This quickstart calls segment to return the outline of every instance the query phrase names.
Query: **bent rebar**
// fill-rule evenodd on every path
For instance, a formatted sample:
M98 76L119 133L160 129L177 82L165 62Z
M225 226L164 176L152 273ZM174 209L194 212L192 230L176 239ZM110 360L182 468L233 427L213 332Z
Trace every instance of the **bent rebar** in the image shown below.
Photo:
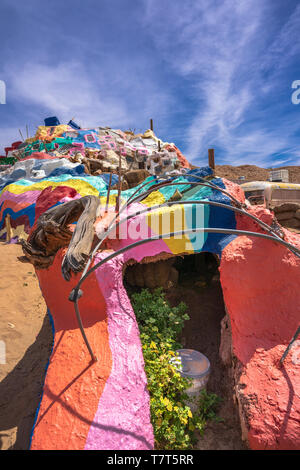
M289 343L280 360L280 361L281 366L293 344L296 340L300 333L300 324L296 331L293 337Z
M79 290L82 284L89 275L103 264L131 249L143 244L167 238L171 238L176 236L195 233L220 233L232 235L244 235L256 237L270 240L289 248L295 249L296 247L280 239L264 234L253 232L231 229L209 228L197 228L193 229L190 229L158 235L142 240L135 242L112 253L97 263L86 272L84 276L82 276L75 288L71 291L69 300L74 302L76 315L79 322L79 327L84 340L91 356L93 362L97 359L92 350L85 334L79 310L78 304Z

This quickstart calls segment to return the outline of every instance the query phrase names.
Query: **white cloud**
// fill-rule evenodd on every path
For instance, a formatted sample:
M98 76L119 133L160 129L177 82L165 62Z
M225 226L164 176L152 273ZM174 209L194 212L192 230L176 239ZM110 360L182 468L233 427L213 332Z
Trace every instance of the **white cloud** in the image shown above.
M298 5L288 19L276 36L269 47L263 63L263 69L271 68L272 70L275 65L275 70L273 70L273 75L277 74L283 68L300 52L300 44L298 39L299 35L300 13L300 5Z
M158 111L163 115L166 111L170 99L167 90L161 91L146 73L142 78L133 76L134 64L129 62L125 65L128 70L128 79L124 80L124 73L120 74L120 67L110 67L103 63L95 75L95 67L92 73L77 61L70 61L66 63L59 63L55 65L48 65L29 62L20 70L15 67L11 68L6 72L11 89L11 97L22 102L38 106L45 115L57 115L61 122L66 122L73 117L85 127L94 127L100 125L119 126L125 128L129 126L134 127L144 119L148 124L150 117Z
M58 115L64 123L75 115L88 125L95 125L100 122L111 122L116 120L122 124L126 122L127 116L127 111L124 103L110 98L109 101L105 96L105 92L98 89L90 78L85 70L77 62L70 62L65 64L58 64L55 66L44 65L33 63L27 63L21 71L12 70L10 76L10 85L16 98L24 103L28 103L38 105L47 112Z
M299 49L298 32L300 16L300 6L295 10L274 39L268 25L272 20L272 3L255 0L248 2L238 2L233 0L188 2L168 3L168 22L163 16L156 2L146 0L147 24L152 24L153 39L169 64L175 70L189 83L198 83L189 89L193 96L196 111L186 131L186 155L197 164L201 158L205 161L207 149L215 146L221 148L229 156L224 158L224 163L239 164L243 163L268 164L271 154L285 151L295 157L291 149L295 143L292 137L297 127L297 123L292 123L278 115L278 123L268 124L265 115L262 119L262 97L271 92L276 80L279 57L282 58L282 67ZM265 80L262 73L266 68L270 68L269 85ZM256 122L249 127L250 116Z
M139 19L144 27L141 43L147 45L146 50L139 50L139 36L134 44L128 42L128 53L120 54L115 50L103 47L99 35L99 50L95 46L93 52L93 63L88 63L90 44L87 39L76 35L66 38L66 51L71 43L75 49L70 49L70 56L79 58L55 62L50 41L45 40L41 57L36 54L6 66L5 71L11 99L27 105L27 111L31 108L32 121L51 115L57 115L63 123L74 117L83 126L109 125L124 128L132 127L138 129L147 127L151 117L158 117L160 130L169 141L167 129L173 124L172 138L177 137L184 141L183 151L189 159L198 164L206 162L207 148L214 147L224 150L223 163L253 163L267 166L272 154L283 154L299 162L299 154L296 148L297 121L292 121L280 108L282 101L270 98L276 87L286 87L282 77L286 67L291 64L299 52L298 29L300 22L300 4L284 23L271 0L238 1L234 0L187 0L183 2L167 0L143 0L143 16ZM164 78L168 72L171 80L162 82L156 69L162 65ZM45 17L43 37L48 37L52 31ZM28 6L26 10L37 23L37 10ZM177 92L176 83L180 83L179 89L184 89L183 97ZM264 107L265 102L270 106L269 116ZM174 123L174 116L183 118ZM295 107L290 102L291 110L295 112ZM11 137L8 133L5 144ZM7 131L2 129L0 137ZM75 50L81 52L76 57ZM64 34L61 29L57 34Z

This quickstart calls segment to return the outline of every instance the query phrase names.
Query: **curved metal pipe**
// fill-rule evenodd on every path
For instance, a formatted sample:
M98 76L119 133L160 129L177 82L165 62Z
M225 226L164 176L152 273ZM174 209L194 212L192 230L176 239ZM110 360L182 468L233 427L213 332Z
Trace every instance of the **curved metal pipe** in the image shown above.
M107 237L108 233L115 229L117 225L113 225L119 216L130 204L134 202L138 202L148 195L152 192L162 187L168 186L187 185L195 186L197 185L209 187L218 190L231 198L240 208L244 205L238 201L229 193L221 188L213 184L206 182L203 183L199 182L186 182L170 183L168 179L167 182L159 183L153 186L147 191L138 196L134 197L141 189L151 183L151 180L145 183L133 193L133 194L125 203L108 226L107 230L99 241L90 255L82 274L82 276L86 273L97 251L100 247L104 239ZM273 234L276 238L280 238L274 230L269 226L254 216L251 217L261 226L259 227L263 228ZM196 175L191 175L191 177L203 180L205 179ZM248 214L245 210L244 215ZM179 177L175 176L173 177L176 179ZM233 207L229 206L225 208Z
M81 285L89 274L91 274L96 268L101 266L104 262L108 261L132 248L153 241L160 240L166 238L171 238L176 236L183 235L191 233L215 233L235 235L244 235L267 239L278 243L291 250L299 250L289 243L279 238L272 237L268 235L255 232L232 229L216 228L196 228L194 229L189 229L157 235L143 240L140 240L124 247L111 254L106 258L95 265L81 278L77 285L75 289L79 289Z
M213 189L221 192L231 199L236 204L240 207L242 206L242 203L235 198L229 193L226 190L215 185L213 185L209 182L205 181L199 182L190 182L186 181L182 182L170 182L166 182L160 183L156 185L157 186L151 188L151 190L147 191L141 195L139 196L143 196L145 197L153 191L154 191L163 187L167 186L171 186L189 185L193 186L195 185L199 185ZM192 176L195 178L203 180L202 179L202 178L196 176ZM136 199L142 200L138 195ZM133 201L130 202L134 202L134 199Z
M300 325L299 325L293 337L289 343L282 356L280 360L280 364L282 365L284 360L286 357L293 344L296 340L297 338L300 334Z
M133 214L122 220L127 220L137 215L157 209L157 208L167 206L178 204L205 204L217 206L239 213L243 215L247 216L252 219L262 228L272 234L277 238L281 239L273 229L262 221L256 217L244 210L225 204L212 201L206 201L180 201L172 203L167 201L167 202L159 205L153 206L144 210L138 211L134 214ZM102 243L109 233L115 229L121 222L117 222L114 226L113 224L116 220L117 217L115 217L93 251L92 256L93 257L98 249L99 249ZM182 184L202 185L202 183L191 183L183 182ZM177 186L177 183L168 183L168 185L173 185ZM118 214L120 215L123 210ZM125 209L123 205L122 209Z
M255 216L249 213L242 209L237 208L229 205L212 201L200 200L202 201L185 201L167 202L146 208L129 215L123 219L119 221L112 227L105 232L106 237L102 238L101 241L102 241L118 226L132 218L147 212L151 212L160 208L165 207L169 207L175 205L194 205L192 204L209 205L219 207L235 212L248 217L255 221L259 226L268 232L272 234L277 238L281 240L281 238L274 232L270 226L266 224ZM300 250L295 248L294 254L300 257Z
M275 238L268 235L254 232L244 231L231 229L209 228L198 228L194 229L190 229L154 236L147 239L137 241L109 255L105 258L97 263L83 276L81 278L75 288L71 291L69 299L75 303L75 309L77 318L79 322L79 326L84 340L88 348L92 361L97 360L95 355L94 355L86 337L83 327L78 306L78 298L80 286L89 275L98 268L105 263L131 249L146 243L163 239L191 233L221 233L226 234L254 236L254 237L266 239L276 242L288 248L296 248L290 244L280 239Z
M151 181L148 181L148 182L144 184L137 190L133 193L133 194L125 203L121 208L109 225L107 229L111 228L112 225L117 219L120 214L121 213L128 207L130 199L141 189L151 183ZM91 263L97 251L101 245L103 240L106 238L104 236L103 239L98 242L98 243L90 255L82 274L82 277L87 271L87 270Z
M83 276L86 272L91 263L93 258L100 247L104 239L106 238L108 230L111 228L119 216L128 206L134 202L138 202L143 199L148 195L162 187L173 185L173 186L182 185L189 185L194 186L198 185L212 188L224 193L230 197L235 201L240 204L240 203L222 188L220 188L207 182L186 182L170 183L169 181L160 183L151 187L148 191L146 191L140 195L134 197L143 187L148 185L152 181L148 181L135 191L132 196L128 199L118 212L109 225L106 232L104 233L102 238L95 247L93 251L90 255L82 274ZM202 179L203 178L192 175L197 178ZM174 177L176 180L179 176Z
M181 176L175 175L165 181L158 183L153 186L147 191L138 196L134 197L141 189L151 183L151 181L146 182L135 191L125 203L112 221L108 228L108 230L116 220L118 216L130 204L134 202L142 200L145 196L151 194L151 192L155 191L161 188L172 184L175 185L185 184L188 185L196 185L196 184L208 187L219 191L223 193L227 196L233 201L241 208L243 204L239 201L227 191L202 177L195 175L181 175L186 178L190 177L195 178L201 181L203 183L187 182L189 181L183 182L171 183L176 179L177 179ZM99 247L98 244L93 251L94 252L90 255L91 260ZM87 264L90 264L90 259L89 259Z

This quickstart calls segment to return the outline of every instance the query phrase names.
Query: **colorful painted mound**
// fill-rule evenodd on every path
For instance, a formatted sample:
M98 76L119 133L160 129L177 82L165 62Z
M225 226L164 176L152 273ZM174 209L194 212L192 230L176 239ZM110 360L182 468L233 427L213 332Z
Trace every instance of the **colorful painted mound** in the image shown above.
M26 168L16 166L4 176L0 196L0 236L6 236L5 216L10 215L13 237L23 238L24 254L38 268L43 263L43 269L36 270L53 325L54 343L47 371L41 400L32 434L31 449L152 449L154 444L149 408L149 398L137 323L123 283L123 277L126 265L205 251L216 254L220 259L221 282L232 333L232 354L230 361L234 358L236 387L244 436L253 449L300 448L300 373L300 361L291 353L280 368L279 360L299 324L300 312L300 292L298 288L300 277L300 237L280 227L270 212L261 206L253 207L245 203L244 194L238 185L214 176L210 167L192 170L176 151L178 167L163 171L165 154L159 155L168 144L161 143L151 134L151 139L158 148L150 151L145 160L135 153L132 158L141 171L149 163L150 176L136 187L122 191L116 227L108 225L113 221L118 191L109 188L109 174L102 171L96 176L84 174L82 164L63 159L53 160L26 160ZM81 283L78 303L86 337L98 362L92 361L84 340L69 295L81 279L82 262L102 238L104 243L95 252L90 275ZM103 128L93 131L73 130L59 129L54 126L51 132L48 128L40 128L38 137L46 141L63 130L63 138L77 139L79 144L107 145ZM91 223L93 232L87 249L81 240L86 240L85 209L76 203L84 197L96 204ZM147 134L128 140L128 134L107 130L117 136L114 140L146 147ZM67 212L57 227L55 218L59 208ZM120 162L122 155L120 148L116 148L118 157ZM112 185L118 182L118 175L113 175ZM44 176L39 172L35 178L31 171L44 171ZM71 251L71 247L80 247L81 252Z
M59 122L56 118L51 120L45 118L45 123L51 122L53 125L40 126L37 131L35 137L26 139L25 142L16 142L6 149L6 156L0 157L0 166L10 164L32 158L44 159L59 158L64 156L72 161L84 164L88 173L92 171L102 172L109 171L116 171L120 163L123 170L145 169L152 174L159 175L169 173L180 174L191 166L174 143L164 142L156 137L152 130L148 130L143 134L135 134L130 131L124 132L118 129L105 128L101 127L93 129L82 129L71 120L68 125L53 124Z

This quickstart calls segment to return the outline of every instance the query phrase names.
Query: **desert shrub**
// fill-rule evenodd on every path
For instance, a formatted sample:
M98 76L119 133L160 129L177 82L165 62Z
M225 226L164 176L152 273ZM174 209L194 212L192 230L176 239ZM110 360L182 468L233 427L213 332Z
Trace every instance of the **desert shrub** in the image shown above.
M161 288L151 292L145 288L139 293L132 294L131 301L139 325L150 398L151 419L154 431L156 449L190 449L196 441L196 431L203 433L207 420L216 418L215 412L219 399L216 395L202 390L197 405L197 412L192 413L189 407L185 404L187 397L185 390L190 385L190 381L180 375L169 361L175 354L175 350L183 346L177 341L185 322L189 318L186 312L187 306L182 302L176 307L170 307Z

